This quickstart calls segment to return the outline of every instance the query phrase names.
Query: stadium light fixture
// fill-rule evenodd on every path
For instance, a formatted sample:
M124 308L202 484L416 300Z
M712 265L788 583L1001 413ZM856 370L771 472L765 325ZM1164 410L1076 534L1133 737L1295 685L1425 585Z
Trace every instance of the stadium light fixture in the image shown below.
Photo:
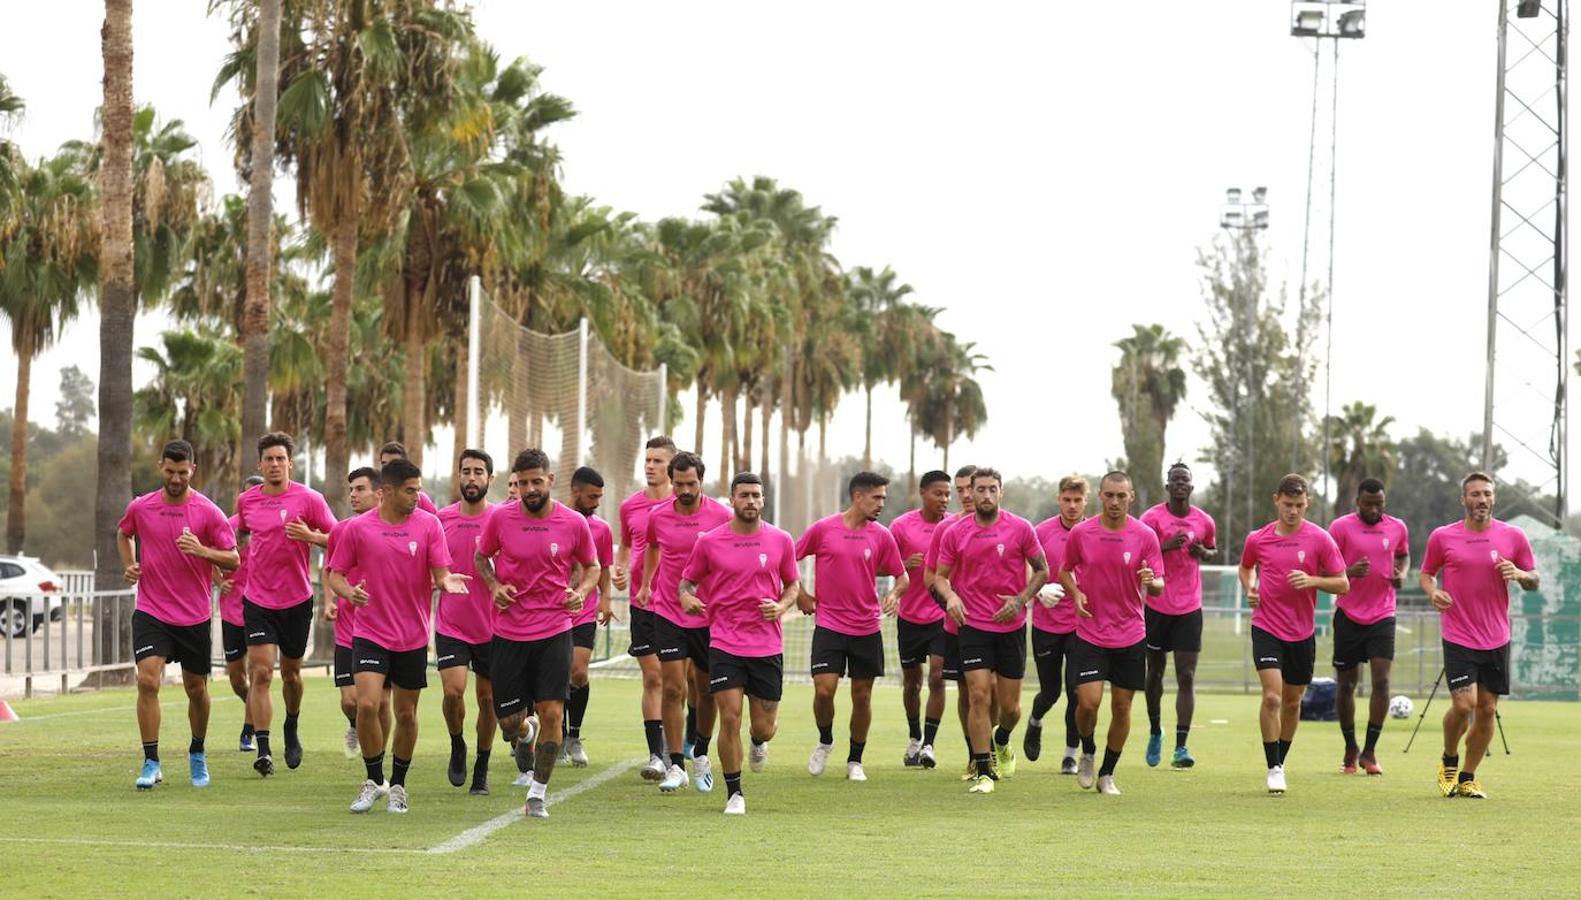
M1541 13L1541 4L1540 0L1521 0L1517 5L1517 18L1535 18Z
M1238 230L1246 229L1263 230L1269 226L1269 209L1267 201L1267 188L1262 185L1253 189L1251 202L1244 202L1242 189L1233 187L1226 190L1226 199L1220 214L1220 226L1227 229Z
M1359 39L1365 36L1365 0L1293 0L1291 17L1291 34L1298 37Z

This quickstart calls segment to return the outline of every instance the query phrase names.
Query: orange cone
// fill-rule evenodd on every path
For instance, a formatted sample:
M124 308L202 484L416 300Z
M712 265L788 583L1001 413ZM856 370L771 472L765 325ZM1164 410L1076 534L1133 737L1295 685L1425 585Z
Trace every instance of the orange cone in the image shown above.
M0 722L16 721L20 721L20 718L6 701L0 697Z

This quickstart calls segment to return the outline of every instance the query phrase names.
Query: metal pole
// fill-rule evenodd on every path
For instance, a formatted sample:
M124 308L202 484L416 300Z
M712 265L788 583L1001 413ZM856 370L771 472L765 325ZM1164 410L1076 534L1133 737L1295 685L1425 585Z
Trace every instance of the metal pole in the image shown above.
M1331 426L1332 326L1334 266L1335 220L1337 169L1338 54L1339 40L1332 40L1333 52L1333 94L1331 112L1329 243L1327 278L1325 297L1326 303L1324 381L1324 403L1322 461L1323 493L1326 509L1320 512L1325 522L1331 520L1333 506L1329 506L1331 466L1330 454Z
M481 420L479 379L481 350L481 283L479 277L473 276L469 281L469 300L467 382L466 386L468 410L466 434L462 437L465 447L481 447L482 424Z
M1557 382L1555 404L1556 520L1562 529L1568 515L1568 414L1567 391L1570 363L1567 305L1568 184L1567 163L1567 0L1557 0L1555 7L1556 21L1556 72L1558 160L1557 165L1554 252L1554 302L1557 343Z
M1502 146L1503 142L1508 3L1500 0L1498 18L1497 59L1490 251L1486 348L1485 394L1482 458L1482 469L1490 473L1493 467L1493 416L1498 305L1502 192L1503 181Z
M579 321L579 342L576 435L577 459L578 466L585 464L587 456L587 399L589 336L588 320L583 316Z

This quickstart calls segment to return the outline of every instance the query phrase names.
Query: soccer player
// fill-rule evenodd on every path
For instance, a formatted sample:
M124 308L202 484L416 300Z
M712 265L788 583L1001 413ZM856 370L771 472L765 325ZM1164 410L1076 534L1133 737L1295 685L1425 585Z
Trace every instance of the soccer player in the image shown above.
M133 499L117 527L117 547L127 583L137 586L132 626L137 685L136 712L145 760L134 786L147 791L163 780L158 751L160 716L158 694L167 661L181 666L191 732L188 757L191 785L202 788L210 784L204 745L210 709L207 681L211 668L211 589L213 569L234 570L239 563L233 530L222 510L190 486L195 469L191 444L175 439L162 448L159 469L163 489Z
M1059 699L1065 667L1073 648L1079 618L1073 600L1065 599L1063 586L1054 579L1039 592L1037 605L1031 609L1031 645L1039 680L1039 691L1034 700L1023 743L1023 750L1027 760L1036 761L1041 755L1042 720ZM1058 572L1064 558L1064 550L1072 529L1084 519L1089 490L1088 481L1080 476L1072 475L1061 479L1057 487L1058 514L1034 526L1051 572ZM1076 723L1076 693L1074 684L1065 678L1065 751L1061 761L1061 775L1077 775L1077 758L1080 741Z
M968 690L972 757L977 771L969 793L992 793L996 777L1013 778L1016 758L1010 746L1011 732L1019 720L1021 683L1025 672L1026 638L1026 606L1047 581L1048 572L1045 558L1031 523L1000 508L1002 478L995 469L979 467L971 477L975 514L956 523L944 536L938 559L936 586L946 601L946 614L957 623L962 674ZM999 697L998 721L990 720L990 696ZM991 725L993 759L990 763Z
M731 510L701 492L705 468L701 459L692 453L681 453L673 457L667 467L675 498L658 504L649 510L644 549L644 570L635 605L655 611L654 629L663 682L663 719L670 763L658 788L664 792L675 792L687 783L682 742L685 704L689 681L700 693L697 709L697 734L693 760L693 787L702 793L712 790L713 780L707 752L714 719L714 706L708 690L708 627L705 618L681 610L677 590L681 573L698 536L732 519ZM686 663L691 662L690 679Z
M631 583L632 566L636 567L637 581L641 581L648 515L655 505L669 500L673 495L667 468L677 450L670 437L660 435L649 439L645 444L644 459L645 487L623 500L618 509L620 540L612 577L613 586L634 600L643 585ZM642 681L641 710L650 761L639 771L644 780L662 781L667 769L662 731L662 676L654 636L654 612L632 602L629 606L629 655L637 659Z
M1113 774L1130 731L1130 714L1134 693L1145 686L1146 632L1143 597L1163 594L1165 571L1158 538L1149 527L1127 514L1134 497L1130 478L1125 472L1113 471L1105 475L1099 485L1100 515L1073 527L1065 546L1059 577L1078 614L1075 642L1069 652L1070 680L1074 682L1077 698L1076 720L1082 746L1077 775L1079 788L1094 787L1095 729L1105 681L1110 684L1110 719L1103 762L1097 771L1096 784L1099 794L1120 795Z
M519 502L520 496L518 478L516 473L510 472L507 478L507 500L510 502Z
M1385 490L1382 481L1371 477L1359 483L1355 513L1338 518L1328 526L1343 559L1350 560L1345 571L1352 589L1337 600L1333 617L1334 661L1337 677L1337 712L1345 745L1342 773L1356 774L1358 763L1368 775L1382 775L1375 749L1390 705L1389 678L1394 653L1396 592L1409 568L1409 532L1403 521L1385 514ZM1365 746L1359 749L1355 737L1355 693L1364 660L1371 663L1371 694Z
M1540 581L1529 542L1522 529L1494 519L1495 489L1491 476L1475 471L1463 478L1461 501L1466 512L1463 520L1434 530L1429 539L1419 577L1420 585L1440 612L1444 665L1452 702L1443 719L1444 753L1438 771L1438 786L1444 797L1487 798L1475 773L1491 741L1496 722L1498 697L1509 692L1510 583L1518 584L1525 591L1538 591ZM1465 767L1460 767L1459 744L1465 738Z
M1260 726L1268 772L1266 782L1268 792L1282 794L1286 791L1284 763L1300 719L1300 704L1314 668L1316 596L1319 590L1339 597L1348 591L1349 583L1339 550L1326 530L1304 519L1310 500L1306 478L1292 473L1282 478L1273 498L1279 518L1247 536L1238 574L1252 612L1251 633L1254 661L1262 688Z
M488 586L497 610L490 655L496 714L502 733L514 743L519 757L534 740L528 714L535 711L539 725L525 811L530 818L547 818L546 788L561 748L564 707L570 687L572 617L580 611L599 582L600 570L586 518L550 498L554 477L547 454L537 448L519 452L511 468L518 476L521 501L496 507L487 518L475 556L476 572ZM572 568L582 566L580 580L571 585Z
M243 603L248 653L247 667L251 684L248 705L254 720L257 755L253 769L266 778L274 773L270 737L273 708L270 691L278 655L285 712L285 761L292 770L301 764L303 752L297 729L303 694L301 669L313 616L314 593L308 574L312 546L325 547L335 519L321 494L291 479L295 441L287 434L271 431L258 439L258 468L266 483L241 493L236 501L237 517L250 536L250 565Z
M244 721L239 740L239 751L254 752L254 728L250 712L247 707L249 688L246 667L246 652L245 629L242 606L248 558L248 546L238 518L232 515L228 522L236 536L239 564L233 572L214 568L221 616L222 648L228 680L233 691L244 704ZM261 485L264 479L254 474L244 481L243 490Z
M466 594L468 577L449 571L450 557L442 527L435 516L417 508L422 472L407 459L395 459L380 468L380 501L375 510L347 521L326 566L331 589L359 607L354 620L355 679L358 699L357 725L367 776L350 810L355 814L369 811L378 797L387 796L387 810L393 814L409 811L405 783L418 733L416 712L421 690L425 687L433 589L449 594ZM386 684L392 684L395 732L389 746L393 754L390 780L385 784L383 767L386 740L379 714ZM350 583L346 573L355 573L356 583Z
M905 766L932 768L937 764L933 744L943 715L945 700L943 658L945 650L944 613L929 593L924 576L924 563L933 534L946 520L951 493L951 479L946 472L935 470L923 474L920 484L921 508L902 514L891 523L890 529L906 567L908 583L897 607L897 638L903 685L903 706L908 720L909 740L903 760ZM925 673L928 691L925 711L922 706L921 694Z
M765 497L760 477L744 471L733 477L730 496L733 515L728 525L717 527L697 539L678 584L679 602L690 614L706 616L709 622L710 688L720 716L719 753L727 788L726 815L746 814L746 805L741 784L742 745L740 739L743 694L749 698L750 765L753 772L762 772L767 758L767 745L776 733L783 672L781 618L798 600L798 571L789 534L760 520Z
M847 778L852 781L867 781L862 760L872 715L871 704L873 680L883 676L884 653L880 625L882 616L893 614L908 581L895 539L878 521L887 500L887 478L871 471L857 472L848 483L849 506L842 512L813 522L795 545L796 558L814 557L816 596L800 588L802 611L815 613L815 624L811 647L811 673L814 685L813 714L820 739L811 754L807 769L812 776L822 775L833 746L835 698L840 678L850 676L851 710ZM893 588L880 600L876 590L876 576L881 573L897 578Z
M596 514L604 489L604 478L594 469L583 466L574 471L571 483L571 508L587 519L601 571L597 589L573 620L572 637L573 649L570 693L566 709L566 740L562 746L560 760L579 768L587 766L589 761L581 739L581 729L590 696L589 667L598 628L612 618L610 595L613 559L613 533L608 523Z
M1150 767L1160 764L1162 752L1162 701L1164 676L1169 654L1173 652L1177 684L1175 740L1171 767L1191 768L1195 761L1186 747L1195 707L1194 679L1202 642L1203 627L1201 565L1216 553L1216 525L1206 512L1190 503L1194 488L1191 470L1181 461L1169 468L1165 487L1168 500L1145 511L1140 520L1157 534L1168 579L1162 596L1149 595L1145 606L1147 670L1145 696L1150 727L1145 760Z
M409 460L408 452L402 443L398 441L389 441L380 447L379 464L381 468L388 463L396 459ZM438 509L429 495L424 491L419 491L418 508L428 513L437 515Z
M356 607L347 596L330 593L324 604L323 619L334 627L335 644L334 657L334 683L339 690L341 710L348 722L343 748L347 759L356 759L360 752L360 741L357 728L357 690L355 682L354 639ZM329 533L325 551L326 559L332 556L339 537L351 520L376 508L380 501L378 489L379 473L370 467L360 467L347 474L347 497L351 513L347 518L336 523ZM379 712L384 734L390 734L393 714L391 690L387 687ZM355 572L347 572L348 582L356 579Z
M489 653L493 631L494 606L488 590L476 573L474 555L491 507L486 498L494 475L492 457L483 450L468 447L458 457L458 487L461 499L438 512L454 571L469 577L466 595L441 596L435 623L436 663L443 691L443 710L452 748L446 776L452 785L459 788L466 780L466 744L463 734L466 712L467 667L475 673L476 732L477 748L469 794L488 795L488 765L496 727Z

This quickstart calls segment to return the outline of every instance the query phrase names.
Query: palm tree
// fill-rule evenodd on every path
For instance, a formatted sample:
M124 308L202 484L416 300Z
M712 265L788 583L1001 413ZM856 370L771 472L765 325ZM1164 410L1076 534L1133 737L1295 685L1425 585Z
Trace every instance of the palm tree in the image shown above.
M75 154L62 154L29 167L23 164L6 204L7 218L0 221L0 311L9 320L12 346L17 358L17 379L12 432L12 455L7 513L7 548L10 553L22 553L26 535L25 488L31 366L36 356L54 342L78 312L78 300L94 281L99 228L93 184L80 168Z
M909 284L896 285L897 275L887 266L878 274L868 267L859 267L855 270L850 291L864 327L864 341L862 357L862 384L865 395L865 433L863 467L869 470L872 465L872 393L877 384L898 380L905 349L911 344L912 336L907 326L913 324L904 314L904 298L914 291Z
M221 501L228 492L224 487L237 484L242 468L239 450L241 423L237 413L242 393L243 352L227 329L212 323L192 328L167 331L161 335L161 347L141 347L136 356L155 370L154 379L134 394L135 422L153 447L180 436L192 442L197 455L195 461L204 493Z
M1167 426L1186 390L1185 373L1178 363L1185 346L1183 340L1169 334L1161 324L1133 326L1133 335L1114 342L1122 354L1111 375L1111 391L1119 406L1128 467L1137 493L1138 507L1144 509L1163 500L1163 455Z
M10 141L0 136L0 221L5 220L7 205L7 192L13 186L22 162L19 149ZM13 91L4 76L0 74L0 132L22 117L25 106L23 99Z
M1392 481L1397 462L1396 444L1387 431L1395 421L1392 415L1377 419L1377 406L1357 401L1342 408L1339 415L1329 417L1330 444L1328 450L1331 469L1336 473L1337 492L1334 501L1334 516L1351 505L1361 481L1368 477L1377 477L1387 485Z
M960 343L951 333L941 331L930 358L919 361L919 374L923 381L909 412L913 428L933 441L943 452L943 467L948 471L950 446L959 435L971 437L987 422L986 402L975 373L993 370L973 342Z

